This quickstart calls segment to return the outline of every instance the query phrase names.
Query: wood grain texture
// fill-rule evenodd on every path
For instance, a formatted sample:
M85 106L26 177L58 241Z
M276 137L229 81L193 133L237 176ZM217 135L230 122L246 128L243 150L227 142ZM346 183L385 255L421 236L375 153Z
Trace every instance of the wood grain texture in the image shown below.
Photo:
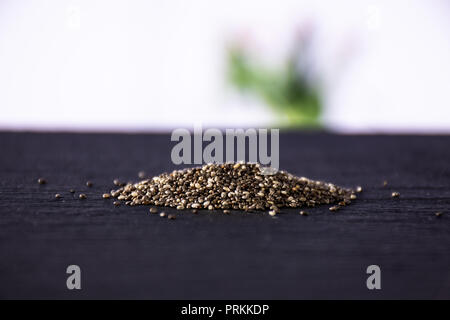
M67 134L0 133L0 298L138 298L161 299L253 299L350 298L378 299L383 298L450 298L450 136L348 136L287 132L280 135L280 166L289 172L350 187L362 184L364 191L353 204L336 213L330 213L327 207L312 208L308 217L300 216L297 210L286 210L274 219L266 213L245 213L233 211L228 216L220 212L178 213L175 221L148 214L148 207L114 207L111 200L102 199L101 194L111 189L114 177L129 181L138 180L137 173L142 169L152 176L176 168L170 161L171 144L169 135ZM382 272L382 290L370 292L366 287L366 267L372 264L380 265ZM80 265L82 272L82 291L66 290L66 267L71 264ZM49 183L40 186L35 180L44 176ZM80 192L86 193L89 198L81 202L77 197ZM400 191L400 199L391 199L391 191ZM64 199L54 200L54 193L61 193ZM85 184L88 179L95 184L90 189ZM440 219L433 215L438 211L445 213ZM74 195L68 193L71 188L78 192ZM388 186L382 187L383 180L388 180Z

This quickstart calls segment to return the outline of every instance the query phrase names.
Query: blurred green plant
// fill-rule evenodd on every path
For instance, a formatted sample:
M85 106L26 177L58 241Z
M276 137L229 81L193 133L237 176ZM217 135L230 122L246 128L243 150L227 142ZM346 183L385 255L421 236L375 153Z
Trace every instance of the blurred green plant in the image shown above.
M298 58L295 54L279 69L272 68L272 69L258 63L246 56L245 52L240 48L235 46L228 49L228 77L230 82L236 87L241 90L256 94L266 102L280 117L281 126L294 127L317 127L321 126L320 117L322 110L322 104L318 87L314 86L304 73L300 72L296 62Z

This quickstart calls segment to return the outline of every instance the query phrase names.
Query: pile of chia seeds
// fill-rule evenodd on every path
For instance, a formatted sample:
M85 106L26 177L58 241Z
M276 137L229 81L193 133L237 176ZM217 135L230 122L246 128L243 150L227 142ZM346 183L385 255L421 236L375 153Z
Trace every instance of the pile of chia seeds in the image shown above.
M150 205L172 207L180 210L187 209L206 209L211 210L220 209L227 210L231 209L248 211L269 209L272 216L281 208L313 207L319 205L333 205L329 210L334 211L340 207L350 204L351 200L356 199L355 191L324 182L311 180L304 177L298 177L283 171L271 175L263 174L265 169L258 164L242 163L227 163L223 164L209 164L201 167L185 169L162 174L151 179L143 180L134 184L130 183L110 192L111 196L123 201L128 205Z

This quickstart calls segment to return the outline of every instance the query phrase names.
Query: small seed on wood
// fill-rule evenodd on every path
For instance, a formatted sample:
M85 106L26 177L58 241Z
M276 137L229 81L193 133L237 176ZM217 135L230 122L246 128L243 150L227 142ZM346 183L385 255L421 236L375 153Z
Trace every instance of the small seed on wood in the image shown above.
M356 192L360 193L361 191L362 193L362 187L361 186L357 186L356 188Z
M115 201L112 203L116 206L120 206L121 204L121 202L119 201Z
M62 198L61 194L57 194L59 193L55 194L55 198L58 199Z
M69 192L73 194L74 192L75 194L75 190L74 189L70 189Z
M437 217L442 217L442 212L436 212L435 215Z
M197 214L198 212L198 210L196 209L194 209L190 211L194 214Z
M303 216L308 216L308 213L304 211L300 211L299 214Z
M229 214L231 212L228 210L223 210L224 215L225 214Z
M138 172L138 177L142 179L144 179L146 176L146 172L145 171L142 171Z
M173 220L177 218L176 217L174 214L169 214L168 217L169 220Z
M104 193L102 196L103 199L108 199L112 196L108 193Z
M333 212L338 210L340 208L337 206L333 206L328 209Z
M161 212L159 215L161 216L159 217L165 217L166 215L166 213L165 212Z
M273 210L272 211L276 212L274 213L279 213L280 211L280 210L277 206L273 205L269 208Z
M269 215L272 216L274 216L278 213L274 210L270 210L272 211L269 211Z
M153 214L155 214L159 211L154 207L153 207L149 209L149 212Z
M36 181L38 181L38 183L42 185L47 183L47 182L44 178L40 178Z
M86 184L87 187L92 187L93 185L94 184L90 181L87 181Z
M83 199L82 200L87 198L86 194L83 194L83 193L79 195L79 199Z
M392 192L391 196L394 198L396 198L400 196L400 193L398 192Z

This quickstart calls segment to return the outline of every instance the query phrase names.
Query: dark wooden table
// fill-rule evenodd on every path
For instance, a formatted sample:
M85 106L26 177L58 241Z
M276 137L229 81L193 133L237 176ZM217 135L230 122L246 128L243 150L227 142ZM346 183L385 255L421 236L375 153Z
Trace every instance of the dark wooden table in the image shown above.
M0 133L0 298L140 298L163 299L269 299L336 298L450 298L450 136L343 136L320 133L285 132L280 137L281 168L293 173L350 187L362 185L364 190L359 199L350 206L333 214L325 207L311 209L308 217L299 216L298 210L286 210L274 219L266 213L232 212L231 216L218 212L202 212L197 215L187 212L177 212L177 219L172 221L148 214L147 207L114 207L111 200L102 200L102 193L111 189L113 179L138 180L137 172L144 169L150 176L176 168L170 161L171 142L168 135L64 134ZM80 265L82 272L82 291L66 289L66 267L72 264ZM366 289L366 267L373 264L380 265L382 289L377 291ZM40 186L35 180L44 176L49 183ZM401 198L391 199L391 191L400 191ZM86 193L89 199L81 201L77 197L80 192ZM54 193L61 193L64 199L54 200ZM88 179L95 185L89 189L85 184ZM434 214L439 211L445 213L439 219ZM69 191L72 187L78 192L74 196ZM388 186L382 187L383 180L388 180Z

